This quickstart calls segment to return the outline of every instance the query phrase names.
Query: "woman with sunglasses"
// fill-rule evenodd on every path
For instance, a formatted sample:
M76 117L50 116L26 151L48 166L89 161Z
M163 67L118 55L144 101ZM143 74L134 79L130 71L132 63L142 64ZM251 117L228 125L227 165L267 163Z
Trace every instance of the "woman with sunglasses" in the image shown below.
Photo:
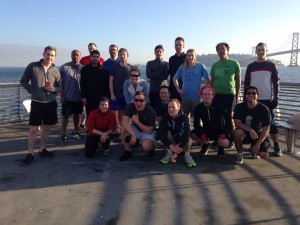
M139 66L133 66L130 70L130 79L126 80L124 83L124 94L125 100L127 105L134 102L134 94L138 91L143 91L145 94L146 99L146 103L149 104L149 87L147 81L143 79L141 79L141 73L139 68L137 67Z

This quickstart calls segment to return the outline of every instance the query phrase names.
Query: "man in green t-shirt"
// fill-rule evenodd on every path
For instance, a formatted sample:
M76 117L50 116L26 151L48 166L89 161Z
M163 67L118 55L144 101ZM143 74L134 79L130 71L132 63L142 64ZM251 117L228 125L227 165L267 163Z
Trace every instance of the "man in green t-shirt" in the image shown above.
M227 43L223 42L216 45L216 50L220 59L220 60L212 65L210 73L211 79L211 84L214 89L216 93L215 99L223 103L225 107L229 112L233 112L233 105L236 105L238 102L241 83L240 65L237 61L228 58L229 46Z

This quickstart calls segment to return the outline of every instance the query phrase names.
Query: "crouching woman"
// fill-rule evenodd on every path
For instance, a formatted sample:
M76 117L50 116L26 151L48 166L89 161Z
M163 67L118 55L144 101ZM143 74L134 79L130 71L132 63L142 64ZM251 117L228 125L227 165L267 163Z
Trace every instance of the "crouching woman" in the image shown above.
M97 148L98 148L98 143L100 142L102 146L104 151L104 155L109 155L110 140L110 136L116 128L116 120L115 115L111 112L109 108L109 104L110 100L106 97L101 97L99 101L98 108L93 110L89 115L88 120L88 134L86 139L85 148L85 155L88 159L94 156Z

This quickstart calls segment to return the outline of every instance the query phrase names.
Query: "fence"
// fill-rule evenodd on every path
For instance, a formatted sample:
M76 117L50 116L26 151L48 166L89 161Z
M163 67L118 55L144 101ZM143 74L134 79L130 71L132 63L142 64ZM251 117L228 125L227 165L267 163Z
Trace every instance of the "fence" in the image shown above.
M0 123L18 122L28 120L28 114L23 105L23 101L30 98L30 96L25 89L21 87L19 83L2 83L0 86L0 100L1 104L0 109ZM286 83L282 82L280 85L280 91L279 106L276 113L277 121L286 121L290 116L300 112L300 83ZM60 115L61 109L61 105L59 100L58 102L58 115Z

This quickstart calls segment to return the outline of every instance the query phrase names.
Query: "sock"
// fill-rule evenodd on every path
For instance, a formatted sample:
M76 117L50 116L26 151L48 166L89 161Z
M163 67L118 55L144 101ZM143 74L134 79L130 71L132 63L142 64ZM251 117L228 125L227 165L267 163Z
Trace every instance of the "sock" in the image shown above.
M186 156L190 155L190 152L185 152L185 156Z
M274 147L279 148L279 146L278 142L274 142Z

